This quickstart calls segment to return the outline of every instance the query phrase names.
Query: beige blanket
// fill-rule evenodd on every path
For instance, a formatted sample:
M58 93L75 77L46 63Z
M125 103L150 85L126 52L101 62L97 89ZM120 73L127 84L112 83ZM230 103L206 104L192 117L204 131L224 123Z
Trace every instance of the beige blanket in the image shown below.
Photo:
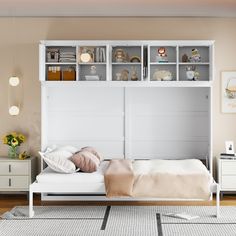
M133 186L134 182L134 174L132 166L132 162L129 160L111 160L109 165L106 171L104 176L106 192L107 197L127 197L127 196L131 197L132 195Z
M210 186L212 179L208 171L201 161L194 159L189 160L140 160L136 161L126 160L111 160L111 161L105 173L105 184L107 197L122 197L126 196L135 197L146 197L181 199L202 199L207 200L210 196Z

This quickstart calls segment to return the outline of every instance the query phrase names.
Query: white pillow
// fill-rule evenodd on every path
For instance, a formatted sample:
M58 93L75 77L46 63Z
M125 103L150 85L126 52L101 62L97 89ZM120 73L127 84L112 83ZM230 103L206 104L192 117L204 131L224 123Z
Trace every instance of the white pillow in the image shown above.
M72 156L72 153L68 151L64 150L60 150L56 149L57 150L50 151L44 152L46 153L39 152L39 153L44 160L51 169L57 172L64 173L73 173L77 171L75 166L73 162L71 160L67 159Z

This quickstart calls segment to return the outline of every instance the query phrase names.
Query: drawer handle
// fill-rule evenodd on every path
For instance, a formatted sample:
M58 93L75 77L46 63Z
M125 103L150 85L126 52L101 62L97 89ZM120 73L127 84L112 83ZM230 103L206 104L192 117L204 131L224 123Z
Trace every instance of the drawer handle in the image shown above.
M11 180L11 179L9 177L9 187L11 187L11 183L12 185Z
M11 168L11 164L9 164L9 173L11 173L12 169Z

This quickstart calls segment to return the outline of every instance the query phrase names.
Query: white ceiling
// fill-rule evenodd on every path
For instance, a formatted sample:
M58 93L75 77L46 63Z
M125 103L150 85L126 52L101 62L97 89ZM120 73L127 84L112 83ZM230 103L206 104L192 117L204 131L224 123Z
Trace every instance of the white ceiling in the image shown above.
M0 0L0 16L190 16L231 17L236 17L236 0Z

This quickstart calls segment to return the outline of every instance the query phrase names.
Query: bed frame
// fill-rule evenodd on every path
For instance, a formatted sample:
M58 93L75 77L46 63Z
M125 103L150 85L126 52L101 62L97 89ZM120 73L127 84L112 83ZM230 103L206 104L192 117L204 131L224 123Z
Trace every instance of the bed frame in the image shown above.
M63 145L72 145L77 147L92 146L103 152L105 158L111 159L115 158L136 159L180 159L197 158L204 162L212 174L212 85L211 81L196 82L182 81L148 83L143 81L133 82L91 82L81 81L67 82L61 81L55 82L45 81L45 68L42 64L46 57L42 52L47 45L68 45L68 41L43 41L40 47L40 67L42 119L41 144L42 151L52 144ZM104 184L94 184L66 185L66 186L35 183L30 186L29 216L33 217L33 193L41 193L42 201L69 200L91 200L112 201L105 197ZM113 199L113 201L136 201L187 200L185 199L170 199L146 198L139 199L135 198L123 199ZM214 182L211 187L211 192L216 194L216 213L219 217L219 185ZM189 45L203 45L202 41L183 41ZM184 42L182 41L159 41L169 45ZM204 41L204 45L209 44L213 55L213 41ZM42 171L46 166L42 159L41 164ZM209 73L212 77L213 70L211 65ZM132 40L131 45L135 44Z

